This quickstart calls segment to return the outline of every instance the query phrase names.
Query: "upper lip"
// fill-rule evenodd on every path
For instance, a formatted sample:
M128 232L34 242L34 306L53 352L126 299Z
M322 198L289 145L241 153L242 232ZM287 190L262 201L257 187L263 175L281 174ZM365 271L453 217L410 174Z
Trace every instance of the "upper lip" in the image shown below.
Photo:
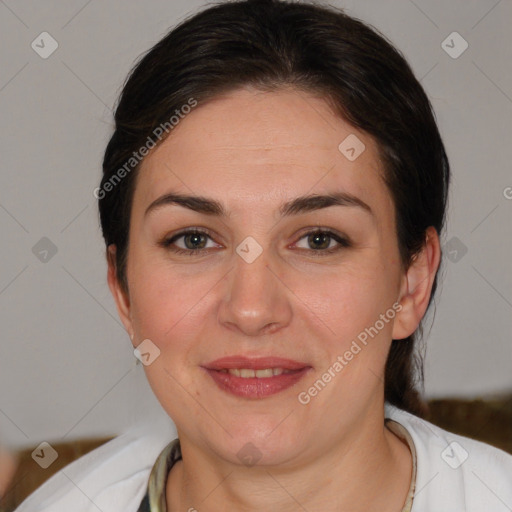
M265 357L251 358L239 355L235 355L214 360L204 365L205 368L213 370L236 369L246 369L261 370L271 368L280 368L290 370L298 370L310 366L305 363L278 357Z

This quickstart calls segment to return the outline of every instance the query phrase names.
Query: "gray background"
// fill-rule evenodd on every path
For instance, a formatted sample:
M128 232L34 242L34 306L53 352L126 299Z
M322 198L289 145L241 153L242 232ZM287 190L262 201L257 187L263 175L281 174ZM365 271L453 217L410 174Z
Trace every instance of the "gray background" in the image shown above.
M112 106L135 59L160 39L170 27L206 3L201 1L38 1L0 0L0 168L0 231L2 236L0 276L0 432L4 442L13 446L35 446L41 441L119 433L135 423L162 420L165 415L147 384L141 364L136 364L129 339L121 325L106 283L106 266L93 189L99 184L102 155L112 129ZM508 0L449 1L367 0L330 2L376 26L402 50L432 100L451 161L453 176L447 232L442 241L447 244L453 261L445 260L433 327L430 313L427 322L426 396L477 396L512 390L511 311L512 307L511 234L512 186L512 106L511 39L512 3ZM30 45L45 30L58 42L58 49L46 59L41 58ZM470 46L457 58L450 57L441 43L456 30ZM448 40L452 52L462 49L461 40ZM43 253L48 246L47 237L58 251Z

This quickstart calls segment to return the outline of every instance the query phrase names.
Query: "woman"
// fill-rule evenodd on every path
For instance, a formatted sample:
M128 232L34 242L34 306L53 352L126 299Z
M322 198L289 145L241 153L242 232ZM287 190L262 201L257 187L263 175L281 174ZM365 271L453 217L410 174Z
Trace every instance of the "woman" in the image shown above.
M247 0L224 3L205 9L170 32L143 57L126 81L115 115L116 127L105 153L102 184L96 191L107 252L109 285L122 320L157 398L177 427L178 437L153 456L157 444L121 436L82 460L82 478L68 477L84 496L81 509L67 492L52 500L50 491L39 490L19 511L33 510L31 503L45 504L36 510L105 510L160 511L281 510L365 511L510 510L512 506L512 456L489 446L442 430L421 419L426 410L416 387L422 371L415 358L414 342L435 291L449 180L449 165L429 101L401 55L373 29L335 9L304 3ZM61 488L53 478L46 489Z

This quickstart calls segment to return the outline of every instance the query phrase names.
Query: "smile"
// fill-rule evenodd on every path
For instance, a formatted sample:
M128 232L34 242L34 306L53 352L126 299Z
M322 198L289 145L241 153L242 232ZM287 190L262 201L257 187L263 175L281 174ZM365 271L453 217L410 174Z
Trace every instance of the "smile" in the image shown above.
M249 369L226 369L218 370L224 373L228 373L237 377L246 378L267 378L280 375L284 373L290 373L294 372L291 370L280 368L268 368L266 369L261 369L257 370Z

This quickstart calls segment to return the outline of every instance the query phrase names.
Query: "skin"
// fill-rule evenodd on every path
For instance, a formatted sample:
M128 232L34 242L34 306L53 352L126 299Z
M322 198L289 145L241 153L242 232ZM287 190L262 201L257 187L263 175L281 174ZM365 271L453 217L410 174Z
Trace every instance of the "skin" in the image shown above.
M0 445L0 499L5 495L9 487L16 472L18 465L18 459L17 455L12 453L8 451Z
M427 230L425 247L406 272L399 258L392 198L382 179L382 167L374 140L335 115L324 100L290 88L268 93L244 87L197 107L173 130L172 135L146 157L139 172L132 206L127 270L128 294L115 278L115 246L110 246L108 280L121 318L135 345L148 338L160 349L160 357L144 368L151 388L177 427L184 457L169 473L166 492L169 510L221 511L225 510L336 511L401 511L411 482L412 461L409 447L384 426L383 370L392 339L403 339L415 331L426 310L440 256L439 239L434 227ZM238 354L249 356L282 356L311 365L308 375L291 388L264 399L237 398L219 389L200 366L218 358ZM402 309L306 406L298 402L297 394L308 390L365 329L373 324L396 302ZM278 207L300 195L346 191L368 204L374 214L353 206L333 206L280 218ZM166 205L143 214L152 202L170 191L212 198L222 203L228 214L223 217L196 212L177 205ZM195 243L207 250L199 255L180 255L158 244L186 227L208 229L210 234ZM307 233L317 227L328 228L350 239L351 247L342 247L333 239L308 243ZM337 148L349 134L355 134L367 147L352 163ZM249 235L261 245L262 254L249 264L234 250ZM236 453L249 442L258 448L262 458L252 467L244 466ZM180 238L174 244L186 251L195 240ZM341 248L332 254L318 255L324 246Z

